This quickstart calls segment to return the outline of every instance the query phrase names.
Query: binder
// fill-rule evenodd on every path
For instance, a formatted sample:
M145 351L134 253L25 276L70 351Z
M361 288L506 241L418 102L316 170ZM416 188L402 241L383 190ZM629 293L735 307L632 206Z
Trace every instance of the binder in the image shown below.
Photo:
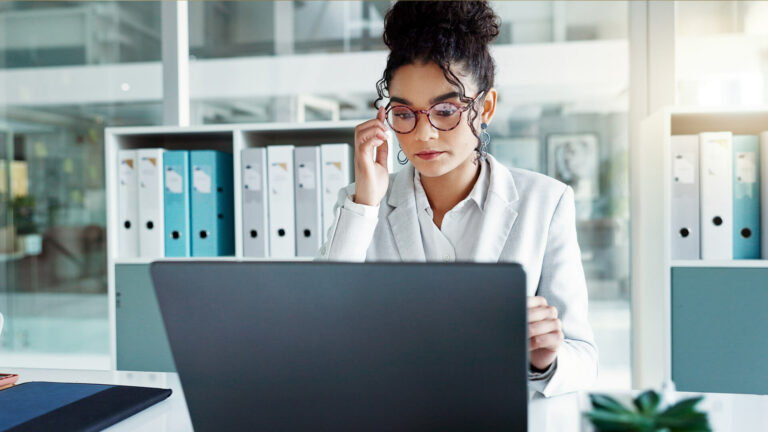
M760 139L759 158L760 162L759 171L761 173L759 183L760 181L761 224L761 253L762 259L768 259L768 131L760 133Z
M234 220L233 165L232 154L211 150L195 150L190 152L191 180L191 255L195 257L226 256L234 255Z
M47 382L27 382L0 391L0 430L27 431L89 431L102 430L127 418L167 398L173 392L169 389L114 385Z
M320 147L316 146L296 147L294 154L296 219L296 255L303 257L314 257L322 245L322 190L320 164Z
M267 180L267 157L265 148L248 148L241 151L242 163L242 195L243 207L242 211L243 229L243 256L264 258L269 256L268 205Z
M701 212L701 259L727 260L733 258L733 175L732 132L707 132L700 134L700 190Z
M323 243L327 240L327 234L335 219L334 208L340 190L350 184L350 176L351 154L349 145L345 143L339 144L325 144L321 145L322 180L323 188L323 213L322 217L323 227Z
M671 195L672 199L670 208L671 218L671 260L696 260L700 258L699 174L699 135L676 135L671 137Z
M138 201L138 154L136 150L119 150L118 185L117 199L118 215L118 229L117 246L118 256L122 258L133 258L139 256Z
M138 175L139 181L138 197L139 205L139 255L143 258L152 258L163 257L165 252L164 243L164 200L163 169L163 149L155 148L151 149L138 149L139 169Z
M760 188L759 181L760 175L758 170L759 158L759 138L755 135L733 135L733 216L734 220L733 233L733 259L759 259L761 255L760 244Z
M164 197L165 237L165 257L189 257L191 248L189 222L190 216L189 167L189 152L184 150L166 151L163 156L164 176Z
M294 169L293 157L294 151L294 145L267 146L269 201L269 231L270 257L277 258L285 258L294 257L296 249L295 238Z

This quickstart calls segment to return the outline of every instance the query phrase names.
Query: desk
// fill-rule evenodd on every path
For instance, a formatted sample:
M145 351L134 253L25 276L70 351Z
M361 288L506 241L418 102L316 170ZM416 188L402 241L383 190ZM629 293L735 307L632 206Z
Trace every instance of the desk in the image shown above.
M19 374L19 383L31 381L76 382L170 388L173 392L169 398L107 429L108 432L145 431L149 432L164 431L176 432L192 430L191 422L177 373L108 371L68 370L13 368L0 368L0 372ZM705 394L705 398L699 406L709 413L710 423L714 430L719 432L768 430L768 396L721 394ZM581 413L591 409L587 393L573 393L552 398L532 400L529 405L529 423L531 431L577 432L590 430ZM629 405L632 395L626 393L613 395ZM695 394L681 393L676 396L681 399Z

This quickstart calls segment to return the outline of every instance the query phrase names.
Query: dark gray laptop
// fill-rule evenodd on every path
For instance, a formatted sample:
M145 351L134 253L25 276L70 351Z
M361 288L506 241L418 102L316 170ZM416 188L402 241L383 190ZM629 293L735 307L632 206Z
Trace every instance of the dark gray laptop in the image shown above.
M174 359L195 430L312 431L402 431L491 430L524 431L527 427L527 371L528 363L525 274L518 264L437 264L290 262L175 262L153 262L151 273Z

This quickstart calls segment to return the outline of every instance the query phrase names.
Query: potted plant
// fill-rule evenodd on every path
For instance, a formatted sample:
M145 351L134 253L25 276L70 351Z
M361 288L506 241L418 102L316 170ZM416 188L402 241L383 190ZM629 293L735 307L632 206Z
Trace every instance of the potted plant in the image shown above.
M650 390L642 393L633 400L633 407L629 408L610 396L598 394L589 394L593 410L585 414L598 432L611 431L648 432L706 431L711 431L707 414L696 409L696 405L702 400L703 396L685 399L666 407L662 407L660 403L661 399L657 392Z

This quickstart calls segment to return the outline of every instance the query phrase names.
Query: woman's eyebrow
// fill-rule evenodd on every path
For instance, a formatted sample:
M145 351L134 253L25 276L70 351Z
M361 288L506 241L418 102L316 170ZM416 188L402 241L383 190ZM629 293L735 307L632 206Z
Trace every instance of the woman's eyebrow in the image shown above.
M430 103L434 104L434 103L459 96L459 92L454 91L436 97L431 99ZM394 96L390 96L390 101L394 102L403 103L401 104L411 105L411 102L406 99Z

